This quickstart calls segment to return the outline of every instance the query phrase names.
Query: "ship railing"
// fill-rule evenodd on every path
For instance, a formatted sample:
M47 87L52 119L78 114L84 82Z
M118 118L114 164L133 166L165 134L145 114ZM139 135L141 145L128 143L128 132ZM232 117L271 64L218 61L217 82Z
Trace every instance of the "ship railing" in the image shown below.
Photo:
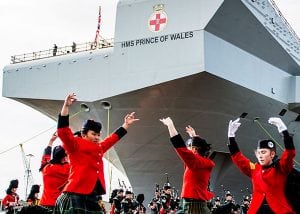
M280 10L274 1L275 0L268 0L271 4L274 9L278 15L285 24L292 35L296 40L299 44L300 43L300 39L296 32L293 29L289 23L286 19L282 14Z
M90 42L82 43L78 44L74 43L70 46L58 47L50 49L28 53L17 55L11 56L11 64L21 63L24 62L36 60L53 57L61 56L71 54L88 51L92 51L98 49L113 47L114 46L114 42L113 38L111 39L101 39L97 42Z

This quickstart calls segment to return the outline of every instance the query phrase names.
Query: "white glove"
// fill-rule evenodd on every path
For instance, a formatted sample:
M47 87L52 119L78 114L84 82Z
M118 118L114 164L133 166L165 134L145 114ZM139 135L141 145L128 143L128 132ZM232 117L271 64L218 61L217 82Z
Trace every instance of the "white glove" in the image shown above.
M169 126L173 126L173 122L171 118L169 117L165 118L159 119L163 124L169 127Z
M237 119L233 121L231 120L230 120L228 128L228 137L235 137L235 133L238 129L241 124L240 121L239 123L240 118L237 118Z
M173 136L178 135L178 133L175 127L171 118L169 117L165 118L160 119L160 120L163 124L167 126L169 131L170 137L175 137Z
M186 129L186 131L191 138L197 135L196 134L196 133L194 129L193 130L193 126L192 128L189 124L185 129Z
M286 126L280 118L274 117L270 117L268 121L268 123L269 123L276 126L278 129L278 130L280 133L288 129L287 128Z

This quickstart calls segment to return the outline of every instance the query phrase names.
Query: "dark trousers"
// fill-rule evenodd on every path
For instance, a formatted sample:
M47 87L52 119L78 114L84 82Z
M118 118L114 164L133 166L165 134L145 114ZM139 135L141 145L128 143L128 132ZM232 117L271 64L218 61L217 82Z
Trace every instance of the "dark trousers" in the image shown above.
M262 204L260 208L257 213L258 214L275 214L270 208L268 204Z

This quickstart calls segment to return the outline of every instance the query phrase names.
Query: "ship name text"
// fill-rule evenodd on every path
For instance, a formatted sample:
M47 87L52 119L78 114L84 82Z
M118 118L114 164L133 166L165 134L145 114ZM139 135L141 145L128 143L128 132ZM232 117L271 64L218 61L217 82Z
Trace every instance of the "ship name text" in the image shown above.
M187 31L189 32L184 32L171 34L159 36L152 37L139 39L126 41L121 42L121 47L124 48L132 47L137 46L149 45L153 44L166 42L169 41L180 40L192 38L194 37L193 31Z

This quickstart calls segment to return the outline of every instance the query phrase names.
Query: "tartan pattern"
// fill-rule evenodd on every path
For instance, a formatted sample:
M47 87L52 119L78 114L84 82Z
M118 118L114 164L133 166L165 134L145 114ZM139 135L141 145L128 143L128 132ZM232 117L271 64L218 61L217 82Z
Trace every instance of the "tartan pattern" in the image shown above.
M52 211L53 214L54 206L48 206L44 205L46 206L42 205L38 205L51 211Z
M207 204L207 202L203 201L188 199L182 199L181 203L180 210L175 213L178 214L210 214L211 212L208 207Z
M58 197L54 210L53 214L102 214L103 212L98 204L96 195L83 195L71 193L63 193Z

